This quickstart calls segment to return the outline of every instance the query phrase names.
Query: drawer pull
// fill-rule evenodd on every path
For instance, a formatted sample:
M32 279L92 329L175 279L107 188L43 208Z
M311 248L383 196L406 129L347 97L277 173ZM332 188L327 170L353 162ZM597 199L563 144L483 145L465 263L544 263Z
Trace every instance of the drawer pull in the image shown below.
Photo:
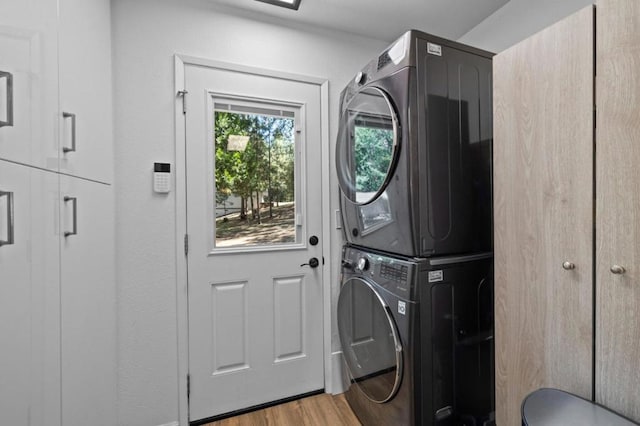
M0 71L0 79L6 79L6 116L4 121L0 121L0 127L9 127L13 126L13 76L10 72Z
M71 152L75 152L76 150L76 114L67 112L63 112L63 118L67 119L68 118L72 119L71 120L71 147L64 146L63 148L63 152L66 153Z
M65 203L70 202L74 203L73 204L73 214L72 227L72 231L65 231L63 236L68 237L73 235L77 235L77 197L70 197L66 196L65 195L64 200Z
M0 197L7 197L7 240L0 240L0 246L9 245L14 245L14 201L13 192L0 191Z
M614 274L623 274L627 271L626 270L623 266L617 265L612 265L610 269L610 272Z

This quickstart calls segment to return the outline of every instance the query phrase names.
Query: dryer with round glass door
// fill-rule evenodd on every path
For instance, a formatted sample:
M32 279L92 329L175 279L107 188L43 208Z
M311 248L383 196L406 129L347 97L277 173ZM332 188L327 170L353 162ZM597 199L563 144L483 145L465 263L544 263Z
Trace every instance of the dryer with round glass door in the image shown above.
M492 54L416 31L409 31L358 73L341 94L339 133L336 146L336 164L341 193L341 209L346 238L350 243L408 256L432 256L442 254L491 251L491 147L492 133L491 90Z
M490 252L466 256L435 257L418 259L390 255L347 245L343 251L342 284L338 301L338 330L346 368L351 382L345 397L363 425L457 425L489 423L493 416L493 310L492 257Z

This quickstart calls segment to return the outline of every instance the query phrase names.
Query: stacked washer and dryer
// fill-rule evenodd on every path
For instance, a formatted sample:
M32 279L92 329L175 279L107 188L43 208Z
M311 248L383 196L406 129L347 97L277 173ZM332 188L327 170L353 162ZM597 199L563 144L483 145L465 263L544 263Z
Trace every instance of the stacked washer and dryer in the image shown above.
M494 399L492 209L492 84L492 62L490 53L416 31L409 31L360 71L340 96L340 129L337 142L336 163L340 186L342 219L347 243L343 250L341 288L338 303L338 329L350 382L346 398L363 425L488 425L493 423Z

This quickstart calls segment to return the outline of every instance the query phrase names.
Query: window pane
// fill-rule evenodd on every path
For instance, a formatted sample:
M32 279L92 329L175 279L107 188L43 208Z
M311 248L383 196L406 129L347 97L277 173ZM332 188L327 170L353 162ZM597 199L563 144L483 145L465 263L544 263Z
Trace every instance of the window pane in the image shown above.
M294 122L295 112L260 106L240 106L216 104L214 133L215 145L215 248L258 246L297 243L295 220L296 214L295 189L295 130Z

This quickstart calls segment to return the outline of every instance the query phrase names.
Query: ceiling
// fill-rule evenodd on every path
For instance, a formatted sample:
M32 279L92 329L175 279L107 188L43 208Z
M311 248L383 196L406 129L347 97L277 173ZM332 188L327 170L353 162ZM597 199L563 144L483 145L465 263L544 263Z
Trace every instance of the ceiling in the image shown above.
M346 32L390 42L409 29L418 29L445 38L456 40L508 2L510 0L302 0L299 10L295 11L252 0L210 0L212 3L292 21L299 24L309 25Z

